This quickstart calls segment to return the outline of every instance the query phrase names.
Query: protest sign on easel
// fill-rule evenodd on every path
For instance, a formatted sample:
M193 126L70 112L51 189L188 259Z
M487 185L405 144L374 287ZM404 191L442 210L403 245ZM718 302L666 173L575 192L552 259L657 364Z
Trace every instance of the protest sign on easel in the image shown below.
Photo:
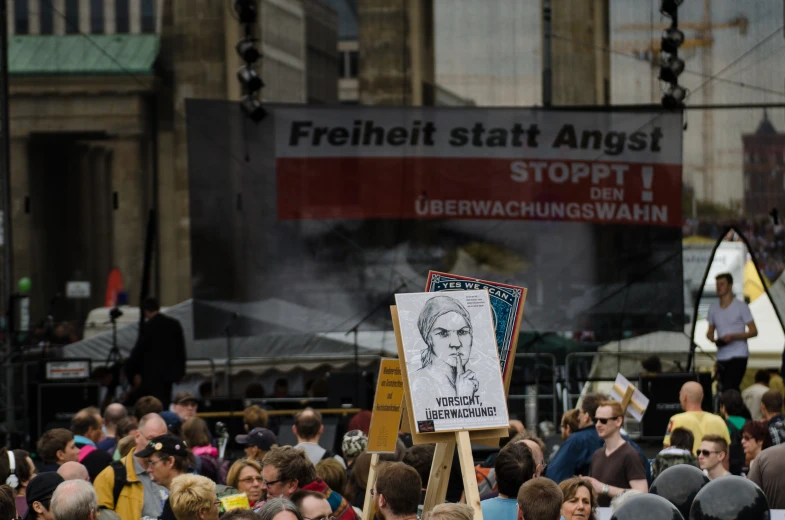
M620 403L624 412L629 414L638 421L641 421L649 403L649 399L628 380L622 374L618 374L610 393L610 397Z
M394 453L397 443L399 426L401 421L404 388L399 359L382 359L380 365L366 451L372 454L369 474L366 487L366 494L363 507L363 520L372 520L374 516L374 503L370 492L375 484L377 467L380 453Z
M391 308L405 391L405 421L410 425L414 443L437 443L423 512L429 512L433 506L444 501L454 452L458 449L466 501L475 511L475 519L482 518L471 447L472 441L505 438L509 424L503 378L500 368L496 338L488 290L452 291L449 295L437 293L396 294L396 306Z

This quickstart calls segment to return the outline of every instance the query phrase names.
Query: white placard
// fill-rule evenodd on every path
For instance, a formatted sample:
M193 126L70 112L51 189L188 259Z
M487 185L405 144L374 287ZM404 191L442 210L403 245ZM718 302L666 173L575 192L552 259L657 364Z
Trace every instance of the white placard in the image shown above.
M89 378L90 362L86 361L52 361L46 363L46 378L49 380L62 380L85 379Z
M483 290L442 293L423 293L395 294L397 307L416 432L420 433L499 428L509 426L508 414L499 361L494 324L488 291Z
M91 294L91 283L88 281L70 281L66 283L66 297L70 299L83 299L90 298Z
M636 388L629 405L627 408L627 412L638 421L641 421L649 403L649 399ZM621 402L627 389L632 384L622 375L618 373L615 382L609 394L612 399Z

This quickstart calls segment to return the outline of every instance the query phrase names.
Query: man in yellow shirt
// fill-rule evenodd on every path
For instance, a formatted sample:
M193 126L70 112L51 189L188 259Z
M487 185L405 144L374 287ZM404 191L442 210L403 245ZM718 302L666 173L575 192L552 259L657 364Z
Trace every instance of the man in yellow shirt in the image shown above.
M684 428L692 432L694 437L693 454L700 448L701 439L706 435L718 435L722 437L730 444L730 437L728 427L723 419L717 415L702 410L701 405L704 395L702 387L699 383L691 381L684 384L680 392L680 402L684 412L671 417L663 442L664 447L670 446L670 433L677 428Z

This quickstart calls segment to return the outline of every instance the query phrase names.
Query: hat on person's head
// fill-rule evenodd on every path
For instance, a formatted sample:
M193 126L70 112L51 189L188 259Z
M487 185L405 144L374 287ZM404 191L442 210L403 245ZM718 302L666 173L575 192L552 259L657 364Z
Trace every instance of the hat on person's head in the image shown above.
M278 445L276 436L271 430L264 428L255 428L245 435L241 434L236 436L235 439L238 444L250 445L255 446L264 451L268 451L275 447Z
M177 430L181 427L182 421L181 419L175 412L166 410L166 411L159 412L160 417L165 421L168 431L173 431Z
M362 452L366 450L368 442L368 437L360 430L352 430L345 434L342 441L342 450L345 457L353 458L359 456Z
M96 447L88 445L86 445L81 448L80 449L78 457L78 462L82 462L86 456L97 449Z
M34 502L45 502L50 500L57 486L64 481L63 477L55 472L44 472L38 474L28 483L25 496L28 507L28 511L24 515L23 520L30 520L35 519L37 515L32 506Z
M185 456L188 452L186 443L178 437L170 434L166 434L154 438L149 442L146 448L134 455L140 458L146 458L157 452L161 452L167 455L174 455Z
M176 394L173 401L175 404L181 405L187 402L192 402L198 404L199 400L193 393L187 392L180 392Z
M97 450L92 452L83 459L82 463L87 469L91 482L95 482L96 478L106 467L110 465L113 459L109 453L103 450Z

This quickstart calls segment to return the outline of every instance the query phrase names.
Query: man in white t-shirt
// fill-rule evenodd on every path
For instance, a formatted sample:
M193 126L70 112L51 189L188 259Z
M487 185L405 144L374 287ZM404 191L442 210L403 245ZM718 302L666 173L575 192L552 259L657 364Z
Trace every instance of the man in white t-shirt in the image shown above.
M758 332L750 311L746 303L735 298L732 292L733 278L729 273L723 273L716 276L716 291L720 299L719 303L712 304L709 310L707 338L717 344L717 360L718 378L722 385L722 390L738 389L745 373L749 354L747 339L757 336Z

